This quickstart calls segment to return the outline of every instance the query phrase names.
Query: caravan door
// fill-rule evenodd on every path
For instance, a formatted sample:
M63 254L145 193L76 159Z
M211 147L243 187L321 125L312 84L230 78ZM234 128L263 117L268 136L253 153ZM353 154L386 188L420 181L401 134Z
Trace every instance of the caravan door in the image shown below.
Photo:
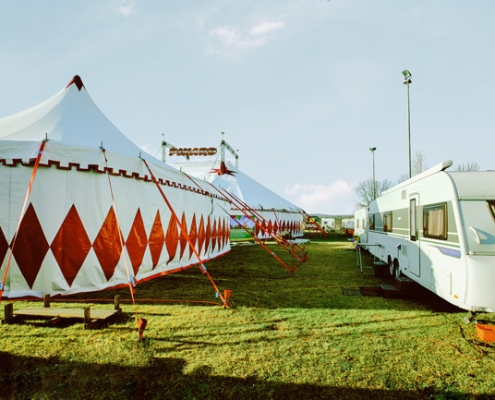
M419 194L416 193L409 196L409 240L407 252L410 253L407 255L409 262L409 272L419 277L421 272L420 242L420 231L418 228L420 224L419 205Z

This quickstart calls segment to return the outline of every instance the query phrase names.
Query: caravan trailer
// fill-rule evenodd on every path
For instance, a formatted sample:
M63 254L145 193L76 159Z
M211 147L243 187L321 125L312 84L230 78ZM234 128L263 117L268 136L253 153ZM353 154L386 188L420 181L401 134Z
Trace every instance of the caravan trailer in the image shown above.
M495 312L495 171L473 172L453 172L445 170L452 165L452 161L446 161L386 191L378 198L369 203L369 221L367 242L374 245L367 248L373 255L389 265L390 274L398 277L404 275L417 282L451 303L470 312Z
M362 207L355 211L354 218L355 223L354 236L359 242L363 243L367 243L367 234L368 212L368 207Z

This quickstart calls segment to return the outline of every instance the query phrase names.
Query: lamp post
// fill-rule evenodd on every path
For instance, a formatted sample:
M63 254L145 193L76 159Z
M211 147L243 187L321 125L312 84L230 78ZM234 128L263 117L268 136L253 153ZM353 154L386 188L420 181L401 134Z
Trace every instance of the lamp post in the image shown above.
M407 87L407 93L408 115L408 168L409 166L408 173L408 177L411 178L411 146L410 125L410 105L409 86L412 82L411 77L412 77L411 73L407 70L404 70L402 73L404 77L404 83Z
M369 148L372 153L372 168L373 176L372 174L373 196L373 200L376 199L376 190L375 173L375 169L374 152L376 151L376 147Z

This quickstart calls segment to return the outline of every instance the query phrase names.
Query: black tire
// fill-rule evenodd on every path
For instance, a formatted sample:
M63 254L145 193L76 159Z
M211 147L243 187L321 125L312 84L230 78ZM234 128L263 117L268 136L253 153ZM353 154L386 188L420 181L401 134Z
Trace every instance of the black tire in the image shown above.
M389 258L388 259L388 271L390 276L393 277L395 276L395 265L393 261Z
M402 276L402 274L400 268L399 262L396 258L393 263L394 267L394 277L398 278Z

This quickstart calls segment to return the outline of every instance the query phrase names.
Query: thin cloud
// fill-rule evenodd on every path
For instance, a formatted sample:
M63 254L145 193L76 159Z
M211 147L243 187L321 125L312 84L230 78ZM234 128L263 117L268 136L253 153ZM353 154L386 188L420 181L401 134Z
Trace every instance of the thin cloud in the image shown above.
M246 35L240 32L238 28L229 26L219 27L210 31L210 35L216 38L218 42L210 47L211 52L223 52L227 55L231 55L240 51L260 46L266 43L273 32L284 27L284 21L266 21L251 28Z
M348 214L354 212L354 194L352 186L344 181L339 180L329 185L305 184L296 184L291 187L286 187L284 191L290 201L309 212L320 212Z
M278 29L280 29L284 27L284 22L282 21L278 21L272 22L266 21L254 27L249 31L250 36L251 35L262 35L266 34L271 31Z
M118 11L125 16L129 16L132 12L135 6L135 1L131 0L121 0L120 6L118 7Z

